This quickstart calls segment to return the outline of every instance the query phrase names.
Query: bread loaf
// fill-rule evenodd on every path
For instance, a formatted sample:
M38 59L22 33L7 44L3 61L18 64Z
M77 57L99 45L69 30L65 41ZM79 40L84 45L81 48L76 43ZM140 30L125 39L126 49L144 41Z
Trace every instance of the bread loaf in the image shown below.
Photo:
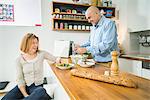
M101 75L95 72L90 70L76 69L72 69L71 72L72 75L85 78L95 80L109 83L117 85L120 85L133 88L136 88L137 86L134 81L126 77L128 76L125 75L120 73L119 76L111 76Z

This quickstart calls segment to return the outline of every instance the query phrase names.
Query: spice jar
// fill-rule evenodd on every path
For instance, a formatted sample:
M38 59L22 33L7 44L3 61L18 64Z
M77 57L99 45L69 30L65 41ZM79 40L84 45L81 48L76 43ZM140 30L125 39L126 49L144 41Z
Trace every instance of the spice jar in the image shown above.
M74 28L72 29L77 30L77 25L74 25Z
M81 30L81 25L78 25L78 30Z
M68 29L68 23L64 23L65 30L66 29Z
M82 25L82 30L85 30L85 25Z
M60 29L63 29L63 25L64 27L63 23L60 23Z
M69 29L71 30L72 29L72 25L69 25Z
M58 22L55 22L55 29L58 29Z

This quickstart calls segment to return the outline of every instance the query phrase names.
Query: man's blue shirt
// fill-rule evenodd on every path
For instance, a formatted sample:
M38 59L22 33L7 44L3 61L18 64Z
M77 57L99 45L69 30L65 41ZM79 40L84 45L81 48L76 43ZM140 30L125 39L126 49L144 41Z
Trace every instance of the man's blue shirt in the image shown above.
M111 20L107 18L104 17L106 16L102 16L98 23L96 24L98 25L93 26L91 30L89 39L86 43L81 46L82 47L86 47L87 51L91 53L95 61L100 62L107 62L111 61L111 52L115 50L118 50L117 32L116 26L114 21Z

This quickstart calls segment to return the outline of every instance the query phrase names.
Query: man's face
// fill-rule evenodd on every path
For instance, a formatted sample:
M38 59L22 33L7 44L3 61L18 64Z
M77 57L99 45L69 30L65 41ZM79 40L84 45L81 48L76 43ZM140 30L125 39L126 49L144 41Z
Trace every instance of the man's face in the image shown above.
M86 18L90 24L91 23L92 25L96 25L98 22L100 17L98 13L94 12L90 12L86 14Z

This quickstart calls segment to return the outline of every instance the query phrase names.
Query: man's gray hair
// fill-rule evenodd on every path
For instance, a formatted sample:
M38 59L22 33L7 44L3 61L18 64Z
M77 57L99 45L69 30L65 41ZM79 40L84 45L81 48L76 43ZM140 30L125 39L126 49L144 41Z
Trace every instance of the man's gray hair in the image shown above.
M96 13L100 15L100 11L97 7L93 6L91 6L86 10L85 15L89 13Z

